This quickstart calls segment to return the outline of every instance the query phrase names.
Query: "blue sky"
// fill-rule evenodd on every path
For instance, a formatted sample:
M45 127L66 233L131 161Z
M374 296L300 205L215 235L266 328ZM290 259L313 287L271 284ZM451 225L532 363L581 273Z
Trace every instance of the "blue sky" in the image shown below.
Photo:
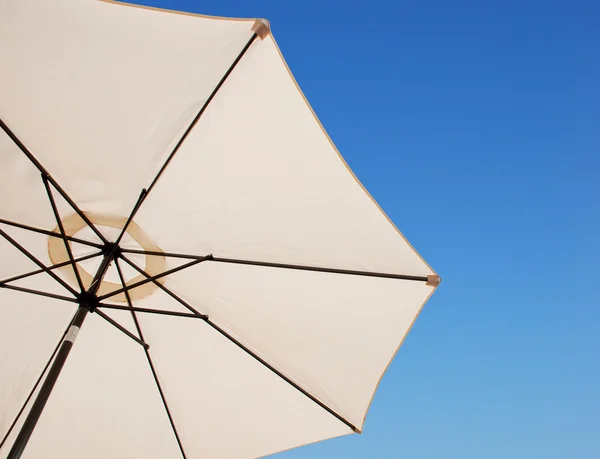
M333 440L284 453L281 459L330 458L591 459L600 457L600 297L599 293L600 165L600 1L449 1L197 0L145 0L144 4L216 15L266 17L295 76L324 125L354 171L400 229L444 279L441 287L429 302L380 385L362 435Z

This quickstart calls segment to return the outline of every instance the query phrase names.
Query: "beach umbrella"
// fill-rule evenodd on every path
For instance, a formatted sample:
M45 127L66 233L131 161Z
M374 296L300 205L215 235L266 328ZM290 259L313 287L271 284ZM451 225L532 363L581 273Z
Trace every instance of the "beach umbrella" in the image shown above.
M1 0L0 5L0 395L0 458L251 458L362 430L365 416L379 380L440 279L389 220L352 173L322 127L291 74L264 20L216 18L96 0Z

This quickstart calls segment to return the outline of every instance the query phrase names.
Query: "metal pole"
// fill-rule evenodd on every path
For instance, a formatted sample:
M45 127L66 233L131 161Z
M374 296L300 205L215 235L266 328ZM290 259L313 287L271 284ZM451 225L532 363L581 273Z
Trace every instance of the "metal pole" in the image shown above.
M88 313L96 308L98 301L96 294L111 262L119 252L117 247L112 244L107 244L104 258L88 290L79 296L79 307L72 321L69 329L60 347L28 415L6 459L20 459L48 400L74 343L76 337Z
M9 454L7 459L19 459L21 456L31 436L55 384L67 358L72 348L76 336L89 310L84 306L80 306L77 311L74 317L68 332L63 341L54 361L26 419Z

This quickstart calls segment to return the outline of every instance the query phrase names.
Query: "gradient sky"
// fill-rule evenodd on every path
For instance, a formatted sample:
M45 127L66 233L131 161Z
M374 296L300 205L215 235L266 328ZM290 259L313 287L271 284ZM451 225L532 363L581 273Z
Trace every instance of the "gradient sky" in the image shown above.
M443 283L425 308L383 380L369 412L364 433L297 449L274 457L284 459L325 458L596 459L600 457L600 306L599 283L600 233L600 1L535 1L349 0L145 0L138 3L214 15L268 18L283 54L320 119L358 177L421 254L442 275Z

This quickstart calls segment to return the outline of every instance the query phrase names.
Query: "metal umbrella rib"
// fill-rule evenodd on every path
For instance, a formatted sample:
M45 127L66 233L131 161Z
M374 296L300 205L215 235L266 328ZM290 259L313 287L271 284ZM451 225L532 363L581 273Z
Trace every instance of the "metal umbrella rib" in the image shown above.
M65 248L72 266L73 271L75 275L80 291L84 291L84 288L79 271L74 258L70 244L67 239L63 223L61 218L52 193L47 175L42 174L42 180L44 184L52 209L54 215L64 243Z
M148 195L155 185L169 164L181 147L206 110L207 108L240 61L257 38L257 34L253 33L251 37L233 62L229 67L194 118L181 137L156 175L148 187L146 195Z
M204 319L209 316L204 315L174 311L165 310L159 309L143 308L130 306L124 306L112 304L104 303L99 303L98 307L101 308L135 312L151 314L165 315L177 317L181 317L199 319ZM126 294L128 295L128 291Z
M64 236L58 233L40 228L33 227L28 225L3 219L0 219L0 223L3 224L23 229L28 231L46 235L52 237L61 239L65 238L70 241L100 249L103 248L103 245L88 241L78 238L70 236Z
M186 455L179 435L176 427L164 393L162 388L154 365L148 347L144 347L145 354L156 385L158 390L172 429L182 455L183 459L186 459ZM136 314L140 310L135 308L134 308L128 291L125 289L125 294L128 306L123 308L130 311L138 333L140 340L144 340L142 329ZM125 282L121 268L120 268L118 260L115 260L115 264L121 284L125 287Z
M69 260L46 267L33 271L15 276L2 280L0 280L0 285L5 284L19 280L52 270L71 265L74 263L79 263L102 255L102 252L97 252L92 254L75 258L73 261Z
M38 290L7 284L3 283L4 284L0 284L0 288L3 288L9 290L19 291L25 293L27 293L44 297L56 299L60 300L75 303L79 303L77 298L68 297Z
M341 269L324 267L271 262L219 257L212 256L208 258L199 255L164 252L148 251L133 249L123 249L123 253L140 254L154 256L163 256L177 258L197 260L198 259L206 259L213 262L263 267L275 268L336 274L393 279L426 282L429 280L427 276L420 276L400 274Z

